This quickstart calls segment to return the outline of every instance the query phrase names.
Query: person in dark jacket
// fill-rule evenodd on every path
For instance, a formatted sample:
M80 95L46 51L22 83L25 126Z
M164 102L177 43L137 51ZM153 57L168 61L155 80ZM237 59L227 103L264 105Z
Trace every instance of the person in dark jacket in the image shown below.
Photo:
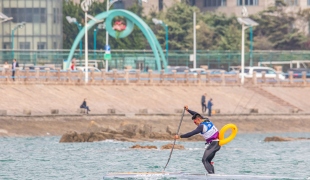
M206 96L207 94L206 93L202 95L201 99L202 113L205 113L207 109L206 102Z
M86 103L86 97L80 107L81 108L85 108L87 112L87 115L90 110Z
M15 60L17 59L13 59L12 66L12 78L14 82L15 80L15 72L17 68L18 66L19 68L19 65L17 61Z
M213 104L212 101L212 97L208 102L208 116L210 117L212 113L212 108Z
M194 111L188 109L188 106L183 107L192 115L192 119L193 121L197 126L198 127L194 130L185 134L179 135L175 135L173 139L188 138L194 135L199 134L206 140L206 145L203 157L202 158L202 162L205 168L209 174L214 174L214 168L212 160L214 157L217 151L219 151L221 147L219 144L219 132L218 130L211 121L207 118L205 118L198 113Z

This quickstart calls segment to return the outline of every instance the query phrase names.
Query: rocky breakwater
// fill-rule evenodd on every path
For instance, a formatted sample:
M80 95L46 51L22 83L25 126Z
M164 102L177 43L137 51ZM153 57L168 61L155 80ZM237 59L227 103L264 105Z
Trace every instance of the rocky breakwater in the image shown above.
M273 137L267 137L263 140L266 142L277 141L279 142L284 141L289 141L304 140L310 140L310 138L301 137L297 138L287 137L271 136Z
M141 141L164 140L172 140L175 130L168 126L161 131L154 131L154 129L151 125L147 124L134 124L126 122L127 121L122 122L118 128L114 128L110 126L100 125L94 121L91 121L88 126L86 132L82 132L70 131L62 135L62 136L59 142L63 143L72 142L92 142L101 141L109 139L120 141L127 141L132 142ZM188 140L201 140L201 136L194 136Z

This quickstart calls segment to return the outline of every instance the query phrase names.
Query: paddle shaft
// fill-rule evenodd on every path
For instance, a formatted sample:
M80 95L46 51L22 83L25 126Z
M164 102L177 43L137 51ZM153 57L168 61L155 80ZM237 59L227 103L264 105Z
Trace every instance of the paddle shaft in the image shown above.
M175 138L174 141L170 154L167 162L164 168L164 172L170 160L174 147L176 140ZM184 107L181 119L177 130L176 135L178 135L181 125L184 115L185 111L185 109Z

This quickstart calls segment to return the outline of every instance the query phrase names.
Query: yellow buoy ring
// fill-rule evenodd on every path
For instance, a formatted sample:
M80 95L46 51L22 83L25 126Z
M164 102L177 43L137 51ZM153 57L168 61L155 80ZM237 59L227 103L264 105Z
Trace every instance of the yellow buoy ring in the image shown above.
M236 135L238 130L236 125L232 124L227 124L223 127L222 128L219 133L219 145L222 146L228 143L235 138ZM232 131L232 132L229 137L225 138L225 132L229 129L233 130Z

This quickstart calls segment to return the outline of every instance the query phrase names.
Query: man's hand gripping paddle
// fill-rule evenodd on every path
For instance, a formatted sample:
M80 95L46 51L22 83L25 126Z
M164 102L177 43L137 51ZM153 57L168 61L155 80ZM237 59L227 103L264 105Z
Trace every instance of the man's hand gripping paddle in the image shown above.
M170 154L167 162L165 166L163 171L165 171L166 168L170 160L174 147L175 143L176 143L176 139L174 139L174 141ZM185 111L185 109L184 107L181 119L177 130L176 135L178 135L181 125L184 115Z

